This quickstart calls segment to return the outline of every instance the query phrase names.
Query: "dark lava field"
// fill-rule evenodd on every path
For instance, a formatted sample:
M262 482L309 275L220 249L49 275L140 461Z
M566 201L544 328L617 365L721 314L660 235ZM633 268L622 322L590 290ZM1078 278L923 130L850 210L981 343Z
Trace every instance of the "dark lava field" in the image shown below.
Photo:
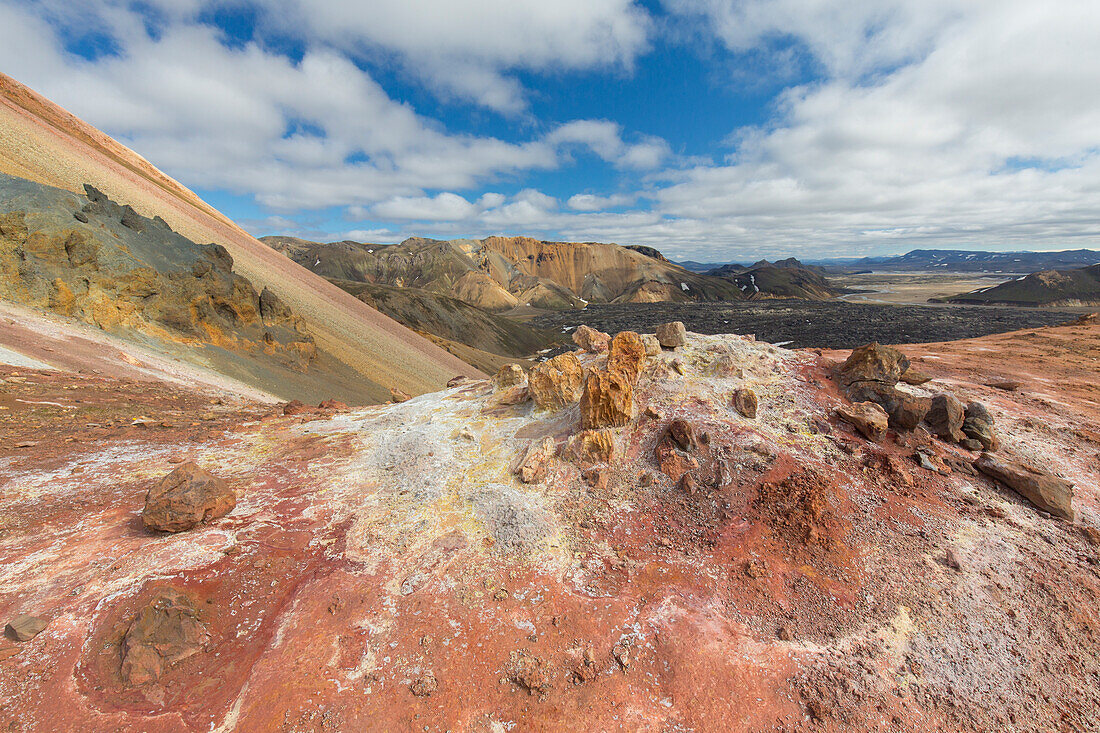
M873 341L894 344L933 342L963 339L1022 329L1062 324L1076 319L1081 311L1028 308L857 304L844 302L818 302L794 300L746 302L593 304L582 310L550 312L534 318L530 325L556 330L585 324L609 333L627 330L652 333L660 323L681 320L689 331L707 334L731 333L755 334L758 339L791 347L852 348Z

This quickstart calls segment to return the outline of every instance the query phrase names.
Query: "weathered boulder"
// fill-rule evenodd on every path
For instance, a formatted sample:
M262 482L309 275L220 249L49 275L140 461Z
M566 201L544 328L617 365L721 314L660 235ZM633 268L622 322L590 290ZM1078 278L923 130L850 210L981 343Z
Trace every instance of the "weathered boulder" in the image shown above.
M607 372L620 372L631 385L635 384L645 365L646 359L646 350L639 334L631 331L624 331L617 334L611 341L607 362Z
M282 411L285 416L293 416L312 413L317 411L313 407L305 404L298 400L293 400L282 407Z
M24 614L21 614L11 619L5 626L5 633L9 638L18 642L24 642L33 638L43 631L48 624L47 620L36 616Z
M523 483L533 483L539 480L545 475L550 462L556 452L556 444L552 437L545 437L540 441L532 443L528 448L514 470Z
M1073 521L1074 513L1072 506L1073 494L1073 483L1048 472L1018 463L1000 459L988 453L984 453L972 464L981 472L1006 485L1029 500L1035 506L1056 516Z
M994 419L984 404L979 402L970 402L965 409L962 431L970 440L977 441L983 450L996 450L998 446L998 440L994 428Z
M671 349L686 345L686 328L682 322L676 321L659 325L656 330L656 337L662 347Z
M952 395L944 394L938 394L932 398L930 408L925 416L925 420L931 429L932 433L944 440L958 442L966 437L962 430L965 414L965 409L961 402Z
M875 402L859 402L849 406L844 404L836 409L837 415L854 426L867 438L875 442L880 442L884 439L888 426L888 416L885 410Z
M655 356L661 354L661 346L656 336L652 334L642 334L641 337L645 350L646 356Z
M179 592L169 591L160 595L139 611L126 633L122 645L121 676L125 683L132 686L140 686L157 681L167 668L202 650L208 641L206 628L191 600Z
M523 368L516 364L504 364L492 378L492 384L496 390L501 390L526 383L527 377Z
M897 349L874 342L854 349L850 355L837 371L841 382L845 386L864 381L880 382L891 386L896 384L910 366L909 359Z
M228 514L236 505L236 494L224 481L208 473L192 462L186 462L159 480L151 487L147 495L142 516L143 522L147 528L160 531L177 532L191 529L199 524Z
M694 428L689 422L680 418L671 420L666 429L664 437L672 440L680 450L687 451L693 450L697 445L697 439Z
M758 407L758 400L757 396L753 390L747 387L735 390L732 397L732 405L737 412L744 417L751 419L756 418Z
M566 353L541 363L532 368L528 377L528 385L532 398L540 409L557 410L578 400L583 388L585 370L574 354Z
M605 352L609 349L610 335L592 328L586 325L582 324L573 332L572 341L585 351L592 353L598 353Z
M492 399L492 404L499 406L511 406L521 404L531 399L530 391L526 385L521 384L502 389L495 393Z
M391 387L390 391L391 401L392 403L397 404L405 402L412 398L411 396L396 387Z
M593 429L626 425L633 419L633 387L624 374L617 372L590 371L586 378L583 392L580 401L581 423L584 429Z
M899 389L895 386L873 381L863 381L852 384L847 390L848 397L854 402L876 402L888 413L890 426L902 430L912 430L920 424L930 408L930 399L912 395Z

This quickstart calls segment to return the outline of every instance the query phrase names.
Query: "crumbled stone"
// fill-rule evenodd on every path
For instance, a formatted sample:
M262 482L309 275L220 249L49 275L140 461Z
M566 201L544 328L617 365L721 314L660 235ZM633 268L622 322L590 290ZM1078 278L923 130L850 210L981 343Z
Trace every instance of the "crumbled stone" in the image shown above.
M549 464L556 452L556 444L552 437L545 437L540 441L531 444L528 448L519 464L514 471L523 483L534 483L545 476Z
M641 337L645 350L646 356L655 356L661 354L661 346L655 335L651 334L642 334Z
M189 598L176 591L169 591L160 595L139 611L126 633L122 645L121 677L128 686L140 686L156 682L169 667L202 650L208 640L206 627Z
M584 430L570 437L563 452L563 457L582 464L586 464L606 462L613 460L616 454L616 445L613 429L603 429L601 430Z

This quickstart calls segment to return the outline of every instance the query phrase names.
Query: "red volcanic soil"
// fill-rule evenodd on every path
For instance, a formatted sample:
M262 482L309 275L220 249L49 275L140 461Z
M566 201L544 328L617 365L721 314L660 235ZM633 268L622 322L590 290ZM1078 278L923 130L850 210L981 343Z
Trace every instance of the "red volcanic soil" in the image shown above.
M547 436L561 443L579 430L577 408L537 414L530 404L500 405L487 382L472 382L392 406L292 415L246 399L220 405L193 389L161 382L0 366L0 622L26 612L49 620L46 629L29 641L0 640L0 726L13 730L164 731L581 730L1089 730L1100 717L1100 593L1097 473L1100 430L1092 388L1100 327L1042 329L955 343L905 347L933 381L916 389L984 400L996 418L1003 454L1042 464L1077 483L1074 524L1046 515L1012 492L967 469L975 454L933 439L944 473L922 469L912 458L913 434L890 432L882 444L869 443L832 415L841 398L831 377L831 354L786 351L733 336L690 336L688 346L650 358L635 390L637 419L614 433L618 454L598 481L561 453L538 482L523 485L513 475L516 457ZM190 599L208 636L201 650L165 668L153 683L129 685L121 677L122 641L140 609L169 589ZM175 536L148 532L139 519L146 488L187 457L236 488L238 505L229 515ZM674 417L688 421L698 438L690 481L674 482L656 466L654 448ZM728 404L734 389L747 387L759 395L759 417L744 420ZM996 376L1022 382L1013 393L984 385ZM743 377L714 375L733 360ZM596 369L605 357L582 355Z

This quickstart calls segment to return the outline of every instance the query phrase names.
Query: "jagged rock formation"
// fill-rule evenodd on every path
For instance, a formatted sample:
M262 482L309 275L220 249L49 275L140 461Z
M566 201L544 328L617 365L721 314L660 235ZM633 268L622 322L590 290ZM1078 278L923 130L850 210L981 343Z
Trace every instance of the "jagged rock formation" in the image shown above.
M0 618L30 613L53 621L29 641L0 641L0 728L32 728L43 720L62 730L492 729L879 730L1087 730L1100 713L1100 618L1099 410L1090 365L1100 326L1086 324L905 349L903 357L933 378L925 385L892 384L923 399L947 393L996 419L999 451L981 457L917 428L888 428L878 444L832 414L851 405L835 366L845 355L783 350L748 337L687 335L684 346L635 358L641 337L618 334L607 352L577 351L558 374L631 378L632 411L622 425L603 425L616 411L600 409L586 429L583 391L558 389L559 405L500 404L499 395L523 385L523 374L509 369L498 381L462 380L444 391L386 406L347 410L275 410L259 404L216 405L168 385L134 385L102 375L4 369L6 419L0 419ZM134 526L149 483L183 454L231 480L241 493L235 511L180 534L156 535ZM187 411L176 428L138 427L129 417L171 405ZM1013 393L988 386L990 362L1021 382ZM756 419L744 418L732 404L739 389L757 394ZM89 401L101 415L105 428L86 428ZM188 415L217 409L192 427ZM17 448L33 428L37 445Z
M1045 270L993 286L935 301L957 304L1066 307L1100 305L1100 263L1088 267L1066 270Z

